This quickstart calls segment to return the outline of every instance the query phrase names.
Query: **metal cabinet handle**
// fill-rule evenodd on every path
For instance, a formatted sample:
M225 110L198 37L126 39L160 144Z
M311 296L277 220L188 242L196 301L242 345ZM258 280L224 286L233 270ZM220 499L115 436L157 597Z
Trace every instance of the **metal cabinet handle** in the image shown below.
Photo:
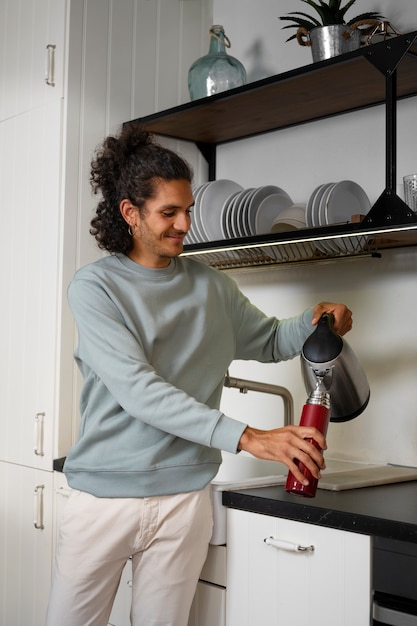
M35 455L40 456L44 456L43 445L43 440L44 422L45 412L40 412L35 415L34 434L34 451Z
M277 549L281 549L286 551L305 552L314 552L315 548L314 545L306 546L300 545L296 543L290 542L285 540L277 539L271 536L264 539L264 542L268 545Z
M55 87L55 53L56 45L48 44L46 47L45 72L45 81L48 86Z
M46 486L42 484L36 486L34 490L34 527L37 529L44 529L43 518L43 491Z

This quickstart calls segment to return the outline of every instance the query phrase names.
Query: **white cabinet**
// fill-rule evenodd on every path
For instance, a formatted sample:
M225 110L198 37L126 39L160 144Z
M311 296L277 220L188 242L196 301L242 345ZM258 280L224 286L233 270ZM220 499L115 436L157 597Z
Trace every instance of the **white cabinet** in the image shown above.
M227 550L226 546L209 545L207 557L201 573L193 603L191 608L188 626L225 626L226 622L226 566Z
M53 525L53 474L45 471L29 468L0 461L0 481L2 496L0 508L1 557L0 562L0 626L41 626L44 621L50 586L51 572Z
M0 123L0 191L2 206L3 243L0 249L0 265L2 269L2 297L3 305L0 309L0 332L2 351L0 370L3 408L1 418L0 459L51 470L53 423L56 414L57 382L59 371L57 340L59 325L57 292L59 288L60 212L59 208L61 127L62 109L61 101L57 100L39 108L26 112Z
M131 560L128 560L123 570L117 593L114 602L111 614L109 620L109 626L130 626L130 614L132 591L131 593L132 585L132 573Z
M64 84L65 26L65 15L68 4L65 0L1 0L0 5L0 40L2 44L2 56L0 64L0 120L2 121L43 105L49 101L62 97Z
M190 614L188 626L225 626L226 600L226 589L203 581L199 581Z
M228 509L227 568L227 615L226 622L228 626L252 626L257 623L266 626L286 626L290 624L303 626L369 626L371 601L371 539L367 536L269 516ZM272 537L277 547L268 544L264 540ZM293 546L302 546L306 551L296 551Z
M0 28L5 29L6 53L1 66L0 179L1 227L4 234L0 255L3 306L0 315L0 341L3 351L0 369L0 381L3 409L0 419L0 459L52 471L52 458L59 452L60 443L71 444L73 415L73 370L71 360L73 345L73 331L65 303L66 272L75 266L76 250L72 244L77 222L77 209L70 214L63 201L66 182L65 173L66 157L78 157L65 151L68 108L62 96L66 82L66 48L70 31L69 4L64 0L34 2L27 0L1 0L0 5L4 20ZM47 85L44 76L46 68L51 85Z

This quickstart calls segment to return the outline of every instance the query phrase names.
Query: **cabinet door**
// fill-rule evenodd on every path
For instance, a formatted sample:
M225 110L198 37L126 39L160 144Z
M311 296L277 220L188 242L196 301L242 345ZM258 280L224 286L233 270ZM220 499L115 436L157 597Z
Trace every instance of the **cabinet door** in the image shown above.
M369 626L370 618L371 575L370 571L371 555L370 537L293 521L228 509L227 566L227 625L251 626L256 623L266 626L286 626L290 624L302 626ZM314 550L296 551L293 546L308 548L313 545ZM276 547L265 542L266 538L271 538Z
M0 369L0 389L2 400L2 412L0 418L0 459L44 469L52 469L53 425L58 392L60 354L57 339L60 328L61 293L60 272L61 233L60 194L61 100L60 100L0 123L0 189L2 244L0 252L2 303L0 310L0 343L2 350Z
M62 97L64 84L64 72L66 0L0 0L0 40L2 44L2 58L0 64L0 121L42 105L51 100ZM51 84L46 83L47 73Z
M226 600L226 589L203 581L199 581L191 609L188 626L225 626Z
M2 502L0 508L0 552L1 556L0 575L0 626L22 625L27 626L39 626L44 624L51 580L53 500L53 473L5 463L0 461L0 483L2 487Z
M109 621L109 626L130 626L130 614L132 595L132 571L131 560L128 560L123 570L117 593L114 602Z

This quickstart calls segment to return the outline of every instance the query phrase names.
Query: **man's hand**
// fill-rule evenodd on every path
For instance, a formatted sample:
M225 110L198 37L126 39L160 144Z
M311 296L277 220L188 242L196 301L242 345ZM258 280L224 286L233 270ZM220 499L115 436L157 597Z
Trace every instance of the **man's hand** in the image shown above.
M343 335L352 329L352 312L343 304L338 304L323 302L316 305L313 309L313 315L312 324L316 325L324 313L332 313L334 317L334 321L333 328L339 335Z
M315 478L320 478L320 469L326 468L323 456L314 445L305 439L313 438L323 450L328 447L322 433L317 428L290 425L282 428L270 430L259 430L248 426L243 433L238 446L240 450L245 450L254 456L261 459L277 461L285 464L293 474L295 478L305 485L309 484L304 475L299 470L295 460L301 461L310 471Z

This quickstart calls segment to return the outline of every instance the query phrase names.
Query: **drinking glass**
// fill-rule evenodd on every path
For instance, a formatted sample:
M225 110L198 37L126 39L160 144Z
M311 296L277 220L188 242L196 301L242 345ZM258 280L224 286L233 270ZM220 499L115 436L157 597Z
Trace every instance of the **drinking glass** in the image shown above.
M406 204L410 207L412 211L417 213L417 174L411 174L403 177L404 191L404 199Z

